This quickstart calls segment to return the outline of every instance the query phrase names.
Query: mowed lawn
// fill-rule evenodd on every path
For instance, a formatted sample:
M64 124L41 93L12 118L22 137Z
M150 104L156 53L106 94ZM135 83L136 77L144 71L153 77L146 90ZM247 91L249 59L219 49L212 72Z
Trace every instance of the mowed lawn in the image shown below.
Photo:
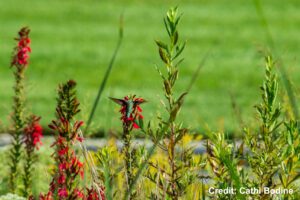
M149 100L143 105L145 120L155 120L157 115L163 114L160 102L163 97L161 80L155 68L155 63L162 67L154 41L156 39L167 39L162 19L169 6L178 5L183 15L179 30L181 38L187 40L187 45L183 55L185 60L181 66L180 78L177 87L178 91L184 91L197 67L208 50L209 55L197 81L187 98L179 117L195 131L202 131L208 127L212 130L224 129L230 133L238 129L238 123L232 109L230 93L232 93L245 121L250 121L255 116L254 105L259 102L260 94L259 87L263 79L264 60L258 51L267 48L265 32L261 25L252 1L236 0L188 0L184 1L128 0L87 0L83 1L63 0L40 1L32 0L0 0L0 119L2 127L9 127L9 116L12 112L13 78L12 70L9 66L12 49L16 43L12 40L21 26L31 27L32 49L29 68L26 72L26 86L28 101L28 110L42 117L42 123L46 126L54 116L57 84L73 78L78 84L78 92L82 111L78 118L83 120L87 119L99 86L116 44L120 14L124 12L124 41L108 82L94 119L93 128L100 128L104 130L120 130L118 107L108 97L122 97L128 94L135 94ZM300 81L299 73L300 31L300 1L292 0L284 2L280 0L263 1L263 7L278 50L290 75L296 90Z

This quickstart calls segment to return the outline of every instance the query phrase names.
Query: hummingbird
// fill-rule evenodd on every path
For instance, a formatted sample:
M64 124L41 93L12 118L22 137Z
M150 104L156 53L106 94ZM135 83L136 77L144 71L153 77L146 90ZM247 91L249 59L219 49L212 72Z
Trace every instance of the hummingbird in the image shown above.
M123 107L125 107L125 115L127 119L129 118L134 108L135 108L139 105L143 103L147 102L147 101L141 98L135 98L135 95L131 96L133 97L126 97L123 99L121 99L109 97L111 100L120 105Z

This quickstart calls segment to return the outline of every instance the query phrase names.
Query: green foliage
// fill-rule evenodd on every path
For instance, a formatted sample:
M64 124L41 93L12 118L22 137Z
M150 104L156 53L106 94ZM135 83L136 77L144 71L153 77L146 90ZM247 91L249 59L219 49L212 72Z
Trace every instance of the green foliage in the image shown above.
M245 141L250 150L251 154L248 155L248 159L251 170L255 175L256 179L253 181L249 181L249 184L257 187L261 189L265 187L276 188L277 186L275 178L275 174L278 172L280 165L284 159L282 150L285 146L285 134L280 130L282 123L280 120L281 107L276 101L278 93L278 85L277 76L273 72L274 66L274 62L270 56L266 56L266 65L265 80L261 88L262 94L262 103L256 106L256 109L258 113L261 125L258 132L253 132L248 129L246 131L246 137ZM266 194L261 194L261 198L265 198Z
M281 199L297 199L299 195L296 183L300 176L299 171L299 147L298 125L295 121L281 117L282 108L277 101L278 97L279 85L276 73L273 72L275 64L271 56L266 56L265 79L261 87L262 95L262 102L255 106L258 116L260 126L255 132L249 128L245 128L245 139L238 147L236 144L227 142L223 133L210 134L210 140L207 145L207 160L209 164L214 182L214 187L223 189L230 188L235 188L237 192L234 194L218 194L217 199L273 199L272 195L263 192L265 187L271 189L292 189L294 194L277 194L276 196ZM262 192L247 194L240 194L239 190L241 187L248 188L257 188Z
M113 190L113 185L117 183L113 180L115 180L116 172L112 172L117 168L112 166L117 163L113 163L115 162L112 155L112 148L104 147L106 148L103 148L98 151L97 157L100 167L101 165L100 171L100 175L105 181L105 196L108 200L112 200L113 193L112 188Z
M176 119L184 101L187 92L184 92L176 98L174 92L174 87L179 75L179 66L183 59L178 59L185 47L185 42L181 43L179 39L178 25L181 17L177 12L177 8L172 8L168 11L164 21L165 27L169 37L169 42L165 43L161 41L156 41L160 57L166 67L166 73L157 67L157 70L162 78L164 94L166 99L165 108L168 115L168 119L159 118L158 130L152 131L149 123L147 132L155 143L159 142L158 147L167 155L167 165L158 162L154 163L150 161L149 166L155 170L152 173L150 168L145 176L159 188L159 192L154 192L150 195L152 199L161 199L168 198L173 199L178 199L186 193L187 189L195 180L195 171L191 168L196 167L194 162L193 164L193 149L182 147L178 152L178 148L182 142L182 138L188 133L188 129L183 127L182 123L177 123Z
M242 194L240 194L239 190L243 185L243 166L244 162L243 158L244 150L244 145L243 143L238 146L237 145L228 143L226 140L224 133L214 133L209 135L209 140L207 143L207 162L211 171L213 175L214 185L215 188L222 189L230 188L231 187L236 189L236 194L225 194L207 195L214 199L232 199L236 198L241 199L246 199Z
M67 83L59 85L58 91L57 106L56 110L57 116L58 120L59 119L62 117L68 121L71 121L74 116L78 113L80 112L78 98L77 100L75 86L76 88L76 82L72 80L69 80Z
M285 128L284 133L285 132L284 136L285 146L282 152L283 161L280 164L279 170L278 172L280 183L284 189L292 189L298 193L300 192L298 188L299 188L298 184L296 182L299 180L300 176L300 145L299 147L300 142L300 138L299 134L298 123L292 120L288 121L290 122L285 122ZM294 198L292 197L297 198L297 196L289 195L282 195L282 198L285 199Z

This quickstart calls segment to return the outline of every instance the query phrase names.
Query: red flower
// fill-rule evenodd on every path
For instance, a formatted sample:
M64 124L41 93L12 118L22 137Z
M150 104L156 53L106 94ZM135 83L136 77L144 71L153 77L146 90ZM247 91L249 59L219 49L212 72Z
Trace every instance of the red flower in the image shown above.
M45 195L40 194L39 199L40 200L53 200L53 197L52 192L49 192ZM32 198L33 199L34 199L33 195Z
M30 43L29 34L30 30L29 29L25 27L26 28L22 28L19 33L19 38L17 38L15 39L19 42L18 43L17 47L15 47L15 52L12 59L11 66L17 66L26 67L27 63L28 65L28 61L29 55L27 54L31 52Z
M133 128L138 129L140 128L134 121L133 124Z
M32 115L29 123L24 129L24 143L26 144L26 148L29 149L34 148L39 149L39 145L42 145L41 139L43 136L42 131L43 131L41 126L39 123L40 117L39 117Z
M73 193L74 193L77 198L84 198L84 196L83 192L76 188Z
M136 107L138 111L138 112L142 112L142 110L138 104Z
M100 186L99 191L94 188L88 189L87 187L87 200L103 200L107 199L105 197L104 187L101 187ZM100 192L100 197L99 195Z
M67 147L64 148L59 150L58 152L59 156L63 156L64 155L68 152L69 148Z
M38 144L42 145L41 138L43 137L42 132L42 128L40 124L35 124L34 128L34 132L32 134L33 140L33 144L38 150L38 147L39 149Z
M83 140L83 138L81 137L77 137L77 140L80 142L84 141Z
M66 169L66 163L60 163L59 166L59 170L62 171Z
M58 196L61 197L68 197L68 193L66 189L67 188L59 188L58 191Z
M63 174L59 176L58 183L60 184L64 184L66 180L65 176Z
M60 145L65 144L63 143L67 140L66 139L60 136L58 136L57 140L57 144Z
M78 157L73 157L71 163L72 161L72 166L76 167L80 167L79 168L83 166L83 163L80 162L77 158Z
M119 99L111 98L112 100L122 106L120 110L120 112L122 115L120 119L121 119L124 125L125 123L127 127L133 126L131 127L136 129L140 128L136 120L137 119L143 119L143 117L141 113L142 111L140 104L147 102L142 98L136 98L134 94L133 96L126 96L122 99Z
M19 47L23 47L29 45L31 43L30 39L25 37L26 38L22 38L19 42L18 45ZM22 35L21 37L23 37ZM30 47L29 48L30 50Z
M80 170L80 176L82 180L84 177L84 170Z

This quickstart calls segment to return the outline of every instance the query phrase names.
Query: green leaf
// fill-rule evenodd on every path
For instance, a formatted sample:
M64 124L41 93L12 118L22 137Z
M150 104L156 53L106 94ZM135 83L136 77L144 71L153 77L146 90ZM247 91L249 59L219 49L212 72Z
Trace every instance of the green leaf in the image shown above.
M184 98L188 93L189 92L183 92L185 93L181 94L176 103L177 104L180 106L183 104Z
M158 40L155 40L156 43L158 47L159 47L166 50L166 52L168 48L167 44L164 43Z
M171 86L169 81L165 79L164 82L164 86L166 93L168 96L172 94Z
M169 36L171 36L171 31L170 33L169 27L167 23L166 19L162 20L164 21L164 24L166 29Z
M174 60L181 54L185 47L186 43L186 40L181 46L177 46L176 48L176 52L173 58L171 59Z
M287 135L287 140L289 145L293 145L293 136L291 132L288 132Z
M143 131L144 127L143 119L141 118L137 119L136 118L135 122Z
M176 45L178 41L179 36L178 31L175 31L173 38L173 45Z
M159 48L159 54L161 59L165 64L169 64L169 59L167 55L164 50L160 47Z
M293 165L293 159L290 157L288 160L287 165L287 169L289 173L292 171Z

